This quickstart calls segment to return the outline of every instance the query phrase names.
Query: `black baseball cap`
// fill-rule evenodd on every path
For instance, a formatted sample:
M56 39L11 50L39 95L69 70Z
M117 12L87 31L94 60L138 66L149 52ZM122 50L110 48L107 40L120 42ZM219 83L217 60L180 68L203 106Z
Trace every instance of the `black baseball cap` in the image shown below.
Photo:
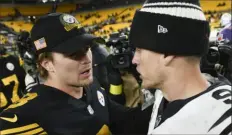
M34 25L31 31L31 39L33 44L33 48L37 55L44 52L54 52L65 53L69 54L74 53L81 49L91 45L94 42L104 42L104 40L91 34L88 34L75 17L71 15L62 13L51 13L46 15L39 18Z

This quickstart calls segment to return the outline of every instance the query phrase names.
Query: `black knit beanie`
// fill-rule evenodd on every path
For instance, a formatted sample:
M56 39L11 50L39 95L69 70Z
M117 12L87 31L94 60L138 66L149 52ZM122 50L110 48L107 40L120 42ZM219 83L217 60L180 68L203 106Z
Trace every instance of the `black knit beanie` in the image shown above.
M130 35L129 39L131 44L136 47L145 49L160 53L173 55L190 56L194 55L197 56L201 56L207 53L208 49L209 31L209 23L207 22L198 0L147 0L143 6L140 10L136 11L131 27Z

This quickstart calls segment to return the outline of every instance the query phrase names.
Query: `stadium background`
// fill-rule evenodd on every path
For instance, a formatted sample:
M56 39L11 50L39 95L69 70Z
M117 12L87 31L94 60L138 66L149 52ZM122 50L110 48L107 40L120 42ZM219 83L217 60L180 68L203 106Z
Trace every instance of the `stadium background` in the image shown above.
M36 19L40 16L46 14L50 12L63 12L73 14L86 28L89 32L102 37L107 40L110 34L116 32L124 31L128 31L135 11L141 7L144 0L0 0L0 45L3 45L7 47L9 51L15 50L15 42L16 36L19 32L24 31L30 31ZM223 13L227 12L231 13L231 0L200 0L200 3L207 19L210 23L211 31L220 27L220 18Z

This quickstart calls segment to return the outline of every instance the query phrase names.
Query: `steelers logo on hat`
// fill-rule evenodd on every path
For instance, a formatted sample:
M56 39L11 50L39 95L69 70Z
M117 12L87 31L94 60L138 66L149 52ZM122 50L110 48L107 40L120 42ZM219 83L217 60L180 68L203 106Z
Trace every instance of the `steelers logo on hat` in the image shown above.
M78 21L72 16L70 15L65 15L64 14L63 19L66 23L72 24Z
M77 29L81 27L81 25L74 16L66 14L64 14L60 16L60 20L63 25L64 25L64 29L67 31L69 31L75 28L77 28Z

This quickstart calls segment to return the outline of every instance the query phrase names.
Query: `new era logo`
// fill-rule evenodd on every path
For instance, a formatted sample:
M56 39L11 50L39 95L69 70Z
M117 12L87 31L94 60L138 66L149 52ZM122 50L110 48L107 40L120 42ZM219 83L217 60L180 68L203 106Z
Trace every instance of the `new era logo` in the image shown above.
M158 33L167 33L168 32L167 28L164 27L160 25L158 25Z

